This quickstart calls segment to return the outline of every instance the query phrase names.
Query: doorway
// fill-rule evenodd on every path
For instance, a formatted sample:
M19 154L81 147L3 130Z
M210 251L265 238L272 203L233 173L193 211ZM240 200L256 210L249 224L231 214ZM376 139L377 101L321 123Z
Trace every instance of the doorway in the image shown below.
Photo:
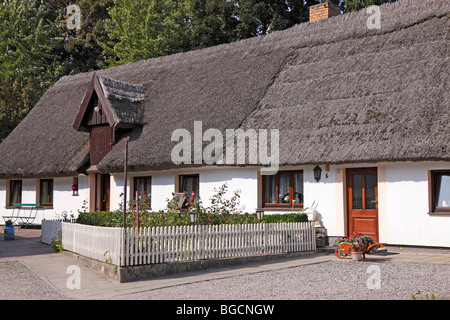
M110 175L108 174L101 174L101 181L100 186L101 190L100 209L102 211L110 211Z
M357 168L355 169L347 169L347 191L348 217L347 221L348 225L348 234L351 235L356 231L373 237L375 242L379 242L378 225L378 186L377 168Z
M110 174L105 174L94 173L90 174L91 178L91 187L92 185L90 196L90 202L92 206L90 204L90 211L110 211Z

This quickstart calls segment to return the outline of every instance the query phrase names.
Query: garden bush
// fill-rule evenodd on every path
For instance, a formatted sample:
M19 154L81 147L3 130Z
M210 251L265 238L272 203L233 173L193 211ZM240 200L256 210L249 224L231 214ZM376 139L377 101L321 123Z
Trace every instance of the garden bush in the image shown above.
M139 227L176 226L190 225L188 213L180 214L176 212L160 211L155 212L151 211L144 211L139 213ZM256 217L256 213L228 214L207 213L203 212L198 215L198 219L196 224L201 225L228 224L249 224L258 223ZM112 212L90 212L80 213L77 219L77 223L91 225L109 227L122 227L123 221L123 212L118 211ZM307 214L302 213L276 214L269 214L265 213L263 221L265 223L296 222L308 222ZM127 227L132 227L136 226L136 212L128 212L126 216L126 223Z
M249 224L258 223L255 213L243 213L244 211L240 204L240 190L232 191L232 197L228 199L228 187L226 183L214 190L215 194L210 198L211 206L206 208L204 207L199 197L188 209L198 213L197 225L203 225L232 224ZM139 204L139 227L174 226L190 225L189 214L187 213L180 214L178 210L174 210L174 205L167 198L167 210L155 211L149 210L148 204L141 198ZM80 213L77 219L77 223L90 225L110 227L123 227L123 212L119 210L112 212L84 212ZM263 222L268 223L293 222L307 222L308 220L306 213L291 213L287 214L265 214ZM137 225L136 202L133 200L129 202L128 207L131 211L126 213L126 227L133 227Z

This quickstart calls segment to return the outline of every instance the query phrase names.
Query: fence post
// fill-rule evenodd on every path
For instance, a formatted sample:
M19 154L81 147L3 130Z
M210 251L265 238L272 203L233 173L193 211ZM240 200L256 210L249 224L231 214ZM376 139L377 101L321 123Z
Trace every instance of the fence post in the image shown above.
M122 227L120 233L120 265L122 266L126 266L125 261L125 256L126 252L125 245L125 228Z

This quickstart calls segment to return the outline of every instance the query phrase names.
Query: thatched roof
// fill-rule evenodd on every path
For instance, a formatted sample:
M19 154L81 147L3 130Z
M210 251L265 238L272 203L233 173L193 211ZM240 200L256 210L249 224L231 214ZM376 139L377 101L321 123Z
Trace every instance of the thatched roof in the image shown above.
M194 121L202 121L203 129L214 128L221 130L241 128L280 129L280 164L341 163L392 161L450 160L450 117L448 77L448 16L450 6L446 0L401 1L381 7L381 30L369 30L366 24L368 16L365 10L313 23L305 23L265 36L200 50L132 63L96 72L100 79L113 79L103 89L120 101L123 94L112 89L116 81L143 87L143 95L125 94L127 100L138 98L142 109L142 126L131 130L129 146L129 170L156 170L178 167L171 162L171 150L178 143L170 141L174 129L184 128L193 133ZM74 131L72 124L93 74L84 73L62 78L48 90L26 118L0 146L0 177L53 175L72 175L88 159L89 133ZM96 167L105 172L119 172L123 170L124 141L120 140Z
M123 81L119 81L103 76L98 77L100 83L109 108L113 114L115 125L126 124L141 124L142 111L141 104L145 98L143 85L131 84Z
M280 164L352 163L361 162L439 160L450 161L449 38L449 21L450 3L446 1L404 1L394 5L382 6L382 29L377 31L361 29L339 41L333 37L323 40L320 45L310 43L300 44L283 68L254 112L244 121L243 128L280 128ZM364 25L367 16L364 11L356 14L334 18L323 24L325 34L333 33L333 28L340 32L357 24Z

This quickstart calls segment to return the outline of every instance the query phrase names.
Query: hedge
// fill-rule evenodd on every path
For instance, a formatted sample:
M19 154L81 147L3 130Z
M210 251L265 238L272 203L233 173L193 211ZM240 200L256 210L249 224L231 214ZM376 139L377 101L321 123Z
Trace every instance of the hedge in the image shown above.
M139 213L139 223L140 227L173 226L190 225L188 213L183 214L167 212L166 211L152 212L143 211ZM123 223L123 213L119 211L109 212L99 211L101 212L92 212L80 213L77 219L77 223L91 225L109 227L122 227ZM258 223L256 217L256 213L232 214L221 214L199 213L197 224L207 225L220 224L233 224ZM291 213L287 214L265 214L262 222L269 223L292 222L307 222L308 220L306 213ZM127 227L132 227L136 226L136 215L133 211L126 214L126 223Z

